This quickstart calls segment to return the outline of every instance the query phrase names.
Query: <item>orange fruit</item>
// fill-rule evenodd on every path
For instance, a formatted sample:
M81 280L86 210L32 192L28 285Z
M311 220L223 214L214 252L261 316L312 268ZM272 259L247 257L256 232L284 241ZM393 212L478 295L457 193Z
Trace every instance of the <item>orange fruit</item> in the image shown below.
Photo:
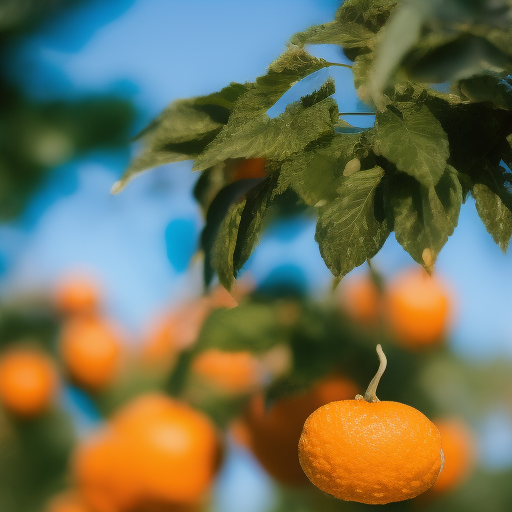
M208 417L186 405L161 394L146 394L137 398L118 412L112 419L112 426L129 444L128 453L132 464L136 469L143 491L143 498L151 503L174 504L190 504L198 501L210 485L218 467L220 458L220 445L216 430Z
M416 409L401 403L378 400L375 393L378 382L384 370L386 362L379 345L378 349L381 364L364 397L358 395L356 399L336 401L323 406L311 414L305 422L298 446L299 461L309 480L321 490L339 499L369 504L384 504L413 498L430 488L438 477L442 464L441 437L437 428L429 419Z
M308 483L300 466L297 456L297 446L305 419L319 406L331 401L343 399L356 394L357 386L350 380L343 377L333 376L319 382L309 390L298 395L279 399L266 410L263 395L259 394L254 396L243 418L243 423L236 426L234 434L243 440L249 447L255 456L268 473L281 483L290 486L295 486Z
M246 393L257 388L262 383L264 375L262 366L256 358L248 351L229 352L214 349L210 349L198 354L193 361L190 369L205 382L226 393Z
M474 448L475 444L473 436L466 424L460 420L453 418L434 420L434 422L440 433L445 462L443 470L433 486L431 491L444 492L451 490L464 481L470 473L474 463L475 456L475 452Z
M118 329L107 321L97 316L90 317L76 317L67 321L62 328L60 340L60 353L63 361L72 379L79 385L91 391L100 391L110 384L115 377L120 365L120 359L122 355L122 344Z
M118 435L112 429L108 428L86 440L78 447L73 456L72 463L72 470L77 488L85 503L96 512L131 512L140 502L142 491L136 467L130 453L130 445L127 440Z
M90 313L96 311L99 306L101 293L98 283L92 278L85 274L75 273L64 277L57 285L54 299L57 309L63 313L68 314Z
M451 304L449 291L442 281L438 278L427 274L423 269L419 267L405 270L388 283L384 296L384 318L391 336L395 338L397 342L410 349L418 349L435 344L441 341L448 329L451 318Z
M17 416L30 418L38 415L48 408L55 394L58 380L57 373L52 361L45 355L35 350L23 349L11 349L3 354L0 359L0 401L6 409Z
M342 282L341 291L341 305L343 310L356 322L365 326L377 326L379 322L381 309L381 300L380 293L376 285L369 275L358 275L346 277Z
M266 177L265 165L266 161L264 158L253 158L244 160L233 169L232 174L232 178L234 181L242 179L257 178L262 178Z

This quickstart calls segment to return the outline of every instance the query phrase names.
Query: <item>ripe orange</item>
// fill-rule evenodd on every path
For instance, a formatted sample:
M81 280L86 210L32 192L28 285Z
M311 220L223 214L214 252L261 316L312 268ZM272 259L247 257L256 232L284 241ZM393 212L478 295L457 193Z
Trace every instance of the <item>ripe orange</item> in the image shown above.
M227 393L246 393L256 389L263 381L264 375L262 366L256 358L248 351L229 352L212 349L201 353L193 360L191 368L194 373L207 383L212 385L220 391Z
M197 502L208 488L218 467L220 459L220 445L215 428L207 416L182 403L160 394L147 394L139 397L119 411L112 419L113 428L128 441L130 458L137 471L143 491L143 497L153 503L187 504Z
M38 351L26 349L11 349L2 355L0 359L0 400L6 409L18 416L29 418L40 414L49 407L56 391L58 379L56 370L51 360L46 356Z
M263 395L259 394L252 399L241 423L237 425L238 433L235 429L235 434L242 438L268 473L284 485L295 486L307 483L305 476L299 464L297 456L297 446L304 422L308 416L318 407L330 401L343 399L356 394L358 388L352 381L346 378L337 376L325 379L319 382L308 391L298 395L279 399L266 410Z
M305 473L312 483L323 491L340 499L370 504L382 504L409 499L421 494L433 485L442 467L441 437L435 425L419 411L401 403L378 400L375 393L378 382L385 368L386 361L379 344L378 348L381 364L364 397L358 395L355 400L342 400L322 406L309 416L304 426L299 443L299 461Z
M54 298L57 309L63 313L68 314L91 313L97 310L99 305L101 292L99 286L92 277L83 274L75 273L64 277L57 285Z
M264 158L253 158L251 159L244 160L233 169L232 174L232 178L234 181L242 179L257 178L262 178L266 177L265 165L266 161Z
M137 506L141 499L142 490L137 473L137 469L130 454L130 446L127 440L118 435L113 429L108 428L81 443L75 452L72 461L72 470L77 488L85 503L96 512L129 512Z
M412 268L404 271L389 282L384 297L385 321L391 335L395 338L397 342L410 349L420 349L440 342L448 329L451 318L451 304L449 291L442 281L434 276L430 276L421 268Z
M445 461L443 470L433 486L431 491L444 492L451 490L464 481L471 471L475 459L474 440L471 432L463 421L453 418L435 420L434 422L440 432L442 445Z
M116 375L122 354L121 348L122 344L118 329L107 321L97 316L89 317L76 317L67 321L62 328L60 340L60 353L63 361L72 379L79 385L92 391L99 391L109 385Z
M380 293L375 283L369 275L357 275L347 277L342 281L341 292L341 305L343 309L353 320L362 325L368 326L377 326L380 320L381 306L381 300Z

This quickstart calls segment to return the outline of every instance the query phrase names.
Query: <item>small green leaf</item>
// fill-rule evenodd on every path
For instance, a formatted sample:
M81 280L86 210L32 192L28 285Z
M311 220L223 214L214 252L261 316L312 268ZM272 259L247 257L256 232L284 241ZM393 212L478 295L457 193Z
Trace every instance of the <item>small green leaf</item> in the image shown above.
M238 273L258 244L265 214L270 207L276 193L276 180L275 176L270 176L248 192L242 200L232 205L221 224L212 248L212 265L216 272L222 285L229 290ZM242 180L254 182L254 180Z
M491 102L497 107L508 110L512 110L512 86L510 78L502 78L498 76L490 75L483 75L473 77L469 79L459 81L458 85L459 89L466 98L473 102Z
M435 187L425 187L413 179L403 174L397 174L389 185L388 202L388 209L394 229L397 241L412 257L418 263L424 265L423 256L425 249L430 249L434 261L456 227L462 202L462 189L455 170L449 166Z
M256 353L264 352L279 343L286 342L286 332L278 320L278 312L272 303L267 304L255 302L241 303L237 308L216 310L206 319L194 349L195 353L209 349L217 349L229 351L247 350Z
M389 109L376 115L376 146L381 154L390 161L394 163L398 169L414 177L427 188L436 184L444 173L447 159L450 155L448 138L439 122L425 105L419 106L413 103L408 102L398 104L398 108Z
M511 188L512 176L504 170L500 165L492 165L489 161L484 167L483 171L479 176L480 182L473 185L472 194L476 201L476 207L479 215L487 230L504 253L506 252L512 235L512 195Z
M144 148L140 155L131 163L121 179L114 186L112 192L118 194L131 179L141 172L148 169L169 163L191 159L198 155L217 135L228 120L230 113L235 101L249 89L247 85L233 83L220 91L206 96L175 101L168 107L138 136L144 140Z
M321 255L329 268L335 276L343 276L375 255L383 245L390 232L387 221L380 210L379 203L382 199L378 190L379 186L384 175L384 171L379 166L369 170L357 172L343 180L338 192L338 197L327 206L320 211L315 238L319 244Z

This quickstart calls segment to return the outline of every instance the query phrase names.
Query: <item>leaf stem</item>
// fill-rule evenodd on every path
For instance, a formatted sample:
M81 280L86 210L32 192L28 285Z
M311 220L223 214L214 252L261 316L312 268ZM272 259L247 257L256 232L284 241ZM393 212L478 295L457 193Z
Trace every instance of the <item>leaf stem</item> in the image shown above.
M380 363L376 374L371 381L365 393L364 398L367 402L373 403L376 402L380 402L376 395L377 387L384 372L386 368L387 364L387 359L384 353L380 344L378 344L376 348Z
M329 62L329 66L335 66L342 67L350 69L352 69L352 66L347 64L339 63L335 63Z

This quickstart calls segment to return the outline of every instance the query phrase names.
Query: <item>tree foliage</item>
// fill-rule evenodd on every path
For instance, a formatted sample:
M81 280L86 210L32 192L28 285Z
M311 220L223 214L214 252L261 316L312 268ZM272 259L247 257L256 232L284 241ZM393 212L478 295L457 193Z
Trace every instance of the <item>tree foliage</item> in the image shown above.
M218 218L213 230L211 222L203 236L208 283L213 269L227 289L257 244L271 207L285 191L292 191L298 201L318 212L316 239L326 264L338 279L376 254L392 231L403 248L428 271L457 225L461 205L471 193L486 229L504 252L512 235L512 195L509 166L512 160L512 86L509 74L512 69L512 1L463 0L345 0L330 23L312 27L292 37L285 52L254 83L232 84L216 94L174 102L147 131L144 150L113 189L118 192L130 178L142 170L173 161L193 158L195 170L202 171L200 197L229 196L229 202L200 201L209 218ZM351 67L357 96L375 113L375 125L367 130L351 126L344 120L332 95L336 84L330 79L313 93L288 106L282 114L272 119L267 111L297 82L324 68L336 65ZM223 188L234 187L228 172L220 173L241 159L266 158L267 178L238 187L240 194L223 194ZM308 54L308 45L327 44L340 46L350 64L331 63ZM222 179L209 180L213 172Z

